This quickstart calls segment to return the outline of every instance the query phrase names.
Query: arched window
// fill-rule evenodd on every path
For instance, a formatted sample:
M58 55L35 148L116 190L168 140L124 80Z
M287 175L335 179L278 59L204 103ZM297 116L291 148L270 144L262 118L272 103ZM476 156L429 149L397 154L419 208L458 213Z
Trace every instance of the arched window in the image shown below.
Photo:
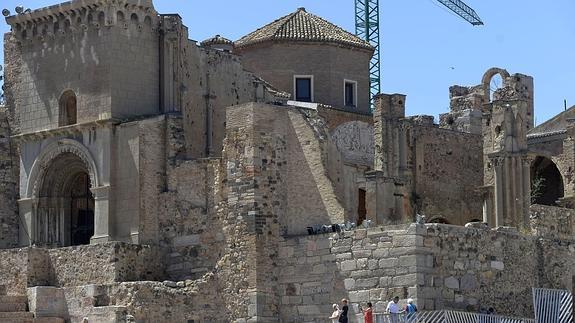
M59 127L65 126L72 125L77 123L77 101L76 96L74 92L69 90L69 91L64 92L60 98L59 103Z

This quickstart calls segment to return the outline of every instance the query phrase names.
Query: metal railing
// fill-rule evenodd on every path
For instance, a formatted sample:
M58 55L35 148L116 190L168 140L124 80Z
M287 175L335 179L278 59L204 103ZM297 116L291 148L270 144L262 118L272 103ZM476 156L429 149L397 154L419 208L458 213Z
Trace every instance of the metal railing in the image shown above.
M533 299L536 322L545 322L568 323L572 322L573 314L573 300L572 293L567 290L558 290L538 288L533 288Z
M425 311L408 314L394 314L374 313L374 323L535 323L535 319L527 319L475 313L443 310L441 311ZM358 323L364 323L363 314L357 314L356 319Z

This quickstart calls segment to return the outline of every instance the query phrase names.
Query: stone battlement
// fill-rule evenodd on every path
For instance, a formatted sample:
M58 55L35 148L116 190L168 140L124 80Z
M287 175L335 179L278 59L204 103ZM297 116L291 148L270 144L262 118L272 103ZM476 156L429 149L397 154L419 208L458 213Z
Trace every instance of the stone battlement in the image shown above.
M12 27L12 32L18 40L38 40L42 41L52 38L78 32L86 32L91 29L99 29L105 27L118 26L127 30L132 26L141 31L147 28L153 31L157 30L158 14L155 10L151 0L120 0L116 1L104 0L77 0L39 9L26 13L11 16L6 18L6 22Z

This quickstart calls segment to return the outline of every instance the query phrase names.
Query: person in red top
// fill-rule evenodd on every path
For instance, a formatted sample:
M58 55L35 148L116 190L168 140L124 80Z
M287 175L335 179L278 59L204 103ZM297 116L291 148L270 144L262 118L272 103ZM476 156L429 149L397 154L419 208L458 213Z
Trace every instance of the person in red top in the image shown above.
M373 314L372 303L370 302L367 303L367 308L365 309L361 308L362 311L364 316L364 323L373 323Z

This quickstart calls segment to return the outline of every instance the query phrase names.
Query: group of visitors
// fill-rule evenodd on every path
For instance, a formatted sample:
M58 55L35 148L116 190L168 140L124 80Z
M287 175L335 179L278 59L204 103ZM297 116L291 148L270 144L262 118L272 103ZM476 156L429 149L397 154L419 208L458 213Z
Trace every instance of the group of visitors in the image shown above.
M396 322L399 315L405 313L408 320L415 317L417 311L417 307L414 303L413 299L409 298L405 307L402 309L398 303L400 298L396 296L388 304L386 308L386 313L390 315L391 322ZM347 299L342 299L341 303L342 307L337 304L333 304L333 312L330 318L332 323L348 323L348 314L349 308ZM373 307L371 302L367 302L367 306L365 309L360 305L359 309L363 313L364 323L374 323Z

